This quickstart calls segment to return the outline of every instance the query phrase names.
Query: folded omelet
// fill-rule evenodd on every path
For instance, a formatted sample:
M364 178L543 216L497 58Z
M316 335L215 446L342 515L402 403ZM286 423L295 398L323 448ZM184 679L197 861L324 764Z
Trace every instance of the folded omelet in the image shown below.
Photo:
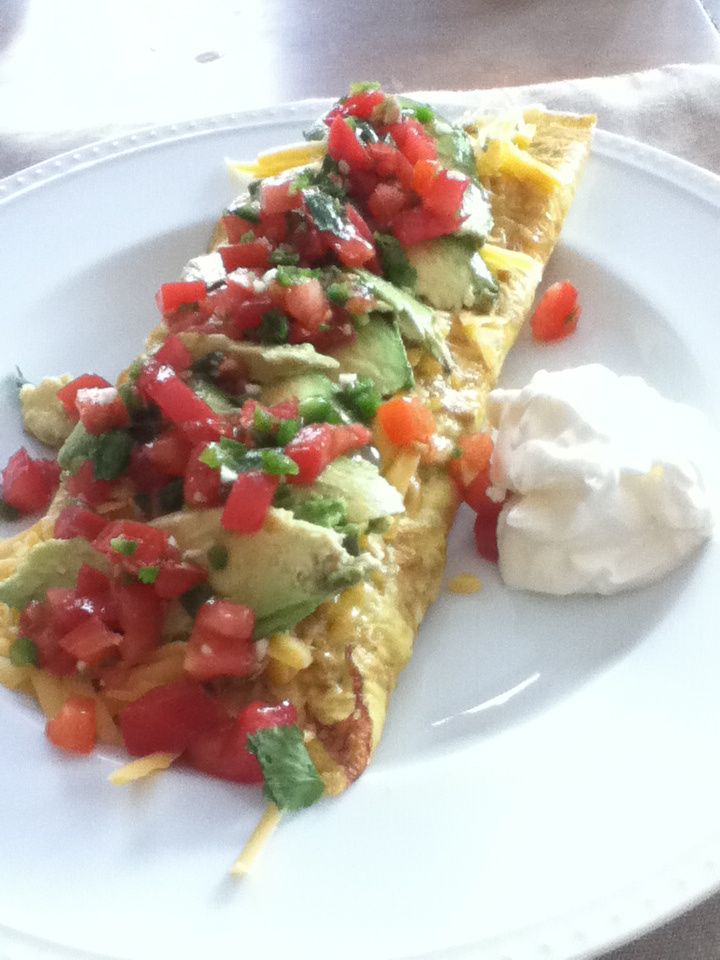
M383 529L362 528L360 555L345 586L335 570L324 571L324 592L331 595L305 617L271 633L267 646L268 668L244 688L241 699L256 698L273 703L288 700L295 706L308 750L329 794L339 794L364 771L381 736L392 692L410 656L420 623L440 590L447 538L459 500L446 466L457 438L484 427L486 397L496 383L505 358L529 312L545 266L557 242L589 152L595 118L555 114L535 109L520 114L476 117L464 125L493 218L491 232L478 247L493 295L486 303L447 303L433 318L434 348L416 337L405 338L413 392L433 414L438 429L431 448L395 447L376 425L372 439L379 453L379 471L402 498ZM120 743L116 719L123 705L158 685L183 677L184 624L179 616L176 635L112 689L100 689L81 677L54 678L34 666L13 664L7 657L17 634L17 615L0 603L0 682L33 692L51 716L69 694L79 692L97 701L99 739ZM314 352L261 351L253 344L229 341L225 335L185 330L179 334L195 360L220 353L241 362L263 388L272 386L278 368L284 377L311 369L334 377L342 374L342 364ZM53 519L69 495L62 488L49 515L25 533L0 545L0 578L18 576L32 551L52 537ZM156 524L174 535L183 553L198 558L198 530L220 521L200 509L188 525L179 514L158 517ZM322 160L324 144L316 143L286 156L277 152L250 169L258 178ZM131 506L118 492L103 508L108 516L127 516ZM162 343L169 330L162 324L149 337L148 351ZM271 540L274 526L283 524L282 509L272 517L262 535ZM213 233L212 250L227 240L221 223ZM306 577L316 577L324 556L320 551ZM220 692L230 701L234 694L230 683ZM251 553L237 562L249 570Z

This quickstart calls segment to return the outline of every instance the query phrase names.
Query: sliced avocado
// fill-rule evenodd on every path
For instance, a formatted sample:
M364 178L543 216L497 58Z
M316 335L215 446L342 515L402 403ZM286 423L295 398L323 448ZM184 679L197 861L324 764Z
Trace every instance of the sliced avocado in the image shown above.
M222 334L204 334L192 331L178 334L195 361L215 352L220 352L238 359L245 367L248 379L261 384L311 371L334 371L340 366L335 358L320 353L310 344L268 346L254 343L234 341Z
M476 162L471 140L465 130L461 127L453 125L436 113L430 125L430 132L437 138L438 159L446 167L458 170L469 176L476 176Z
M414 378L404 345L396 323L379 317L371 317L367 323L358 329L356 340L348 346L336 351L335 355L340 364L342 372L354 373L361 377L367 377L373 380L378 391L384 396L412 387L414 383Z
M364 523L374 519L398 514L404 512L404 499L397 489L381 476L376 466L363 458L359 457L340 457L327 466L310 489L315 492L327 496L343 497L347 507L347 520L352 523Z
M488 311L494 302L498 292L498 287L483 259L472 241L463 240L458 237L444 237L413 246L406 251L417 274L417 292L436 308L442 310L457 311L463 308L472 308L484 312Z
M109 565L105 558L100 554L84 539L77 538L68 540L47 540L35 546L20 563L15 573L0 584L0 602L21 610L32 601L43 599L50 588L75 586L80 567L86 564L106 572Z
M258 622L256 636L266 635L268 628L261 625L270 617L273 630L288 629L315 609L324 599L359 581L376 568L376 562L366 554L355 558L344 549L342 536L333 530L297 519L288 510L271 508L263 528L254 535L234 535L221 527L221 509L185 511L161 517L152 523L174 536L181 550L200 563L205 564L208 550L217 545L225 547L229 560L222 570L209 569L210 584L219 595L249 606L255 611Z
M262 402L268 406L272 406L294 396L300 401L310 398L319 397L329 400L333 399L335 392L334 384L326 375L316 372L310 372L281 380L267 385L263 388L261 396Z
M452 369L453 363L443 337L437 326L433 310L410 295L387 281L366 270L357 270L357 275L379 302L396 315L400 332L405 340L425 347L441 364L446 371Z

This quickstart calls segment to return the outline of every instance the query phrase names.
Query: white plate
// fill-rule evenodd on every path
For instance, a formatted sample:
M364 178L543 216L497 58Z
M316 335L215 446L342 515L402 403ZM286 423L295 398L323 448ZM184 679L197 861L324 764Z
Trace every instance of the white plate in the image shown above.
M716 542L657 587L610 599L554 599L508 593L471 552L468 517L463 515L453 533L449 573L477 570L486 585L479 597L442 596L422 627L414 660L401 679L383 743L368 773L346 795L287 820L248 881L230 882L226 870L263 809L258 793L178 770L132 789L113 789L105 779L119 761L111 751L74 761L49 748L36 709L5 690L0 693L0 954L12 959L88 955L119 958L291 956L297 960L391 960L414 957L550 960L587 955L662 919L720 883L717 594L720 560ZM155 318L152 293L205 245L211 223L233 191L222 161L295 139L324 103L305 104L158 129L47 162L0 184L3 282L3 364L9 375L16 362L30 379L52 372L94 370L111 376L134 355ZM522 338L506 367L505 382L518 384L536 369L599 360L617 371L639 373L670 396L697 404L718 421L720 382L717 376L720 224L720 187L714 178L672 158L601 132L549 275L571 278L581 290L584 312L578 333L561 345L542 347ZM21 442L11 385L7 380L0 437L2 460Z

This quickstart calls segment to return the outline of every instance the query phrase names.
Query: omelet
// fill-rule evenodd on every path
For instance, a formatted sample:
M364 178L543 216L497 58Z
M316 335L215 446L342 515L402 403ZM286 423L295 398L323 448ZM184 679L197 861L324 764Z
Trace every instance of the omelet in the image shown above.
M448 534L458 505L458 494L446 467L459 438L484 428L486 399L530 310L544 268L556 244L588 156L595 118L528 110L520 115L468 119L461 136L463 174L429 154L422 128L433 122L437 143L455 148L453 128L430 120L431 110L378 94L372 114L353 116L346 100L337 107L342 125L329 123L320 142L267 155L243 170L261 181L289 172L298 182L321 165L329 147L339 156L333 176L346 177L359 148L374 159L376 179L362 188L375 192L383 162L396 164L370 208L389 233L407 238L416 225L413 210L431 210L425 220L444 237L472 224L461 242L482 282L469 298L454 288L439 291L431 262L425 288L419 280L409 319L378 275L379 262L349 260L374 242L354 223L337 226L335 198L314 216L326 218L337 274L323 292L342 286L345 273L355 279L352 297L389 311L389 316L358 319L357 338L374 329L401 358L382 394L413 396L432 416L436 428L429 442L395 446L376 421L371 425L374 462L357 468L373 487L351 504L357 541L349 552L346 522L342 534L278 505L272 507L259 534L237 535L223 531L220 508L159 510L150 525L171 534L186 563L206 563L212 549L223 552L223 568L208 571L215 592L245 604L250 590L260 619L263 669L242 681L212 679L222 703L245 705L250 701L293 704L308 752L328 794L339 794L364 772L382 735L392 693L411 654L420 623L440 589ZM98 703L98 736L107 742L121 743L122 709L156 687L183 679L186 642L193 623L175 602L160 646L120 675L115 686L80 676L55 680L37 666L8 660L17 632L17 615L0 603L0 682L32 691L52 716L69 694L81 693ZM195 363L217 356L242 372L255 393L269 399L278 381L319 375L342 391L352 347L324 349L295 329L299 342L287 344L287 321L273 308L264 343L228 336L228 327L185 323L182 302L171 330ZM53 522L72 495L66 481L47 517L26 533L0 546L0 578L19 578L34 548L53 537ZM289 536L301 543L288 583L287 605L280 612L252 569L254 556L275 558ZM97 511L107 517L138 517L132 485L120 483ZM459 180L480 202L461 217L443 207ZM214 230L210 247L211 267L225 277L218 255L228 240L226 218ZM165 321L148 336L144 363L168 340L169 327ZM413 257L436 249L408 243L408 268L419 276ZM72 433L63 449L69 474L75 467ZM410 137L401 166L392 138ZM182 278L192 283L203 269L200 256ZM159 766L168 766L174 754L158 746ZM273 254L289 255L284 237L276 238ZM422 202L407 208L411 191L425 190ZM326 478L322 492L326 509L333 487ZM381 201L399 205L393 221ZM437 311L420 301L440 297ZM389 135L379 139L369 118ZM430 194L442 180L445 197ZM228 399L215 391L216 410ZM128 383L133 371L121 375L119 386ZM241 222L253 213L242 208ZM343 334L342 323L329 332Z

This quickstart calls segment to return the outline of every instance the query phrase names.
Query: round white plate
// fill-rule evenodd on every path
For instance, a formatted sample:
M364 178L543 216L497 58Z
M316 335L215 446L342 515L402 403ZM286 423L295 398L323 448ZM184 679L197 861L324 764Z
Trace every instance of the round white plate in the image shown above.
M0 696L0 955L11 960L64 957L165 958L291 956L296 960L395 960L412 957L556 960L591 954L660 920L720 884L720 766L717 762L720 552L715 542L662 584L620 597L554 599L507 592L471 549L469 516L461 514L452 537L448 572L475 571L485 584L477 597L443 594L421 628L414 660L401 678L383 742L368 773L344 796L286 820L249 879L232 882L226 872L263 809L259 793L178 770L130 789L113 788L105 780L120 758L105 750L88 759L69 759L48 746L36 708L3 689ZM133 357L156 318L152 294L206 244L212 222L234 190L223 163L295 139L326 104L319 101L153 130L53 160L1 182L4 394L0 460L22 443L11 376L15 363L31 380L52 372L93 370L111 376ZM505 383L518 385L537 369L600 360L619 372L639 373L671 397L696 404L718 421L720 381L717 375L720 225L720 187L714 178L667 156L601 132L548 278L569 277L580 288L584 311L579 331L563 344L541 347L522 337L506 367Z

